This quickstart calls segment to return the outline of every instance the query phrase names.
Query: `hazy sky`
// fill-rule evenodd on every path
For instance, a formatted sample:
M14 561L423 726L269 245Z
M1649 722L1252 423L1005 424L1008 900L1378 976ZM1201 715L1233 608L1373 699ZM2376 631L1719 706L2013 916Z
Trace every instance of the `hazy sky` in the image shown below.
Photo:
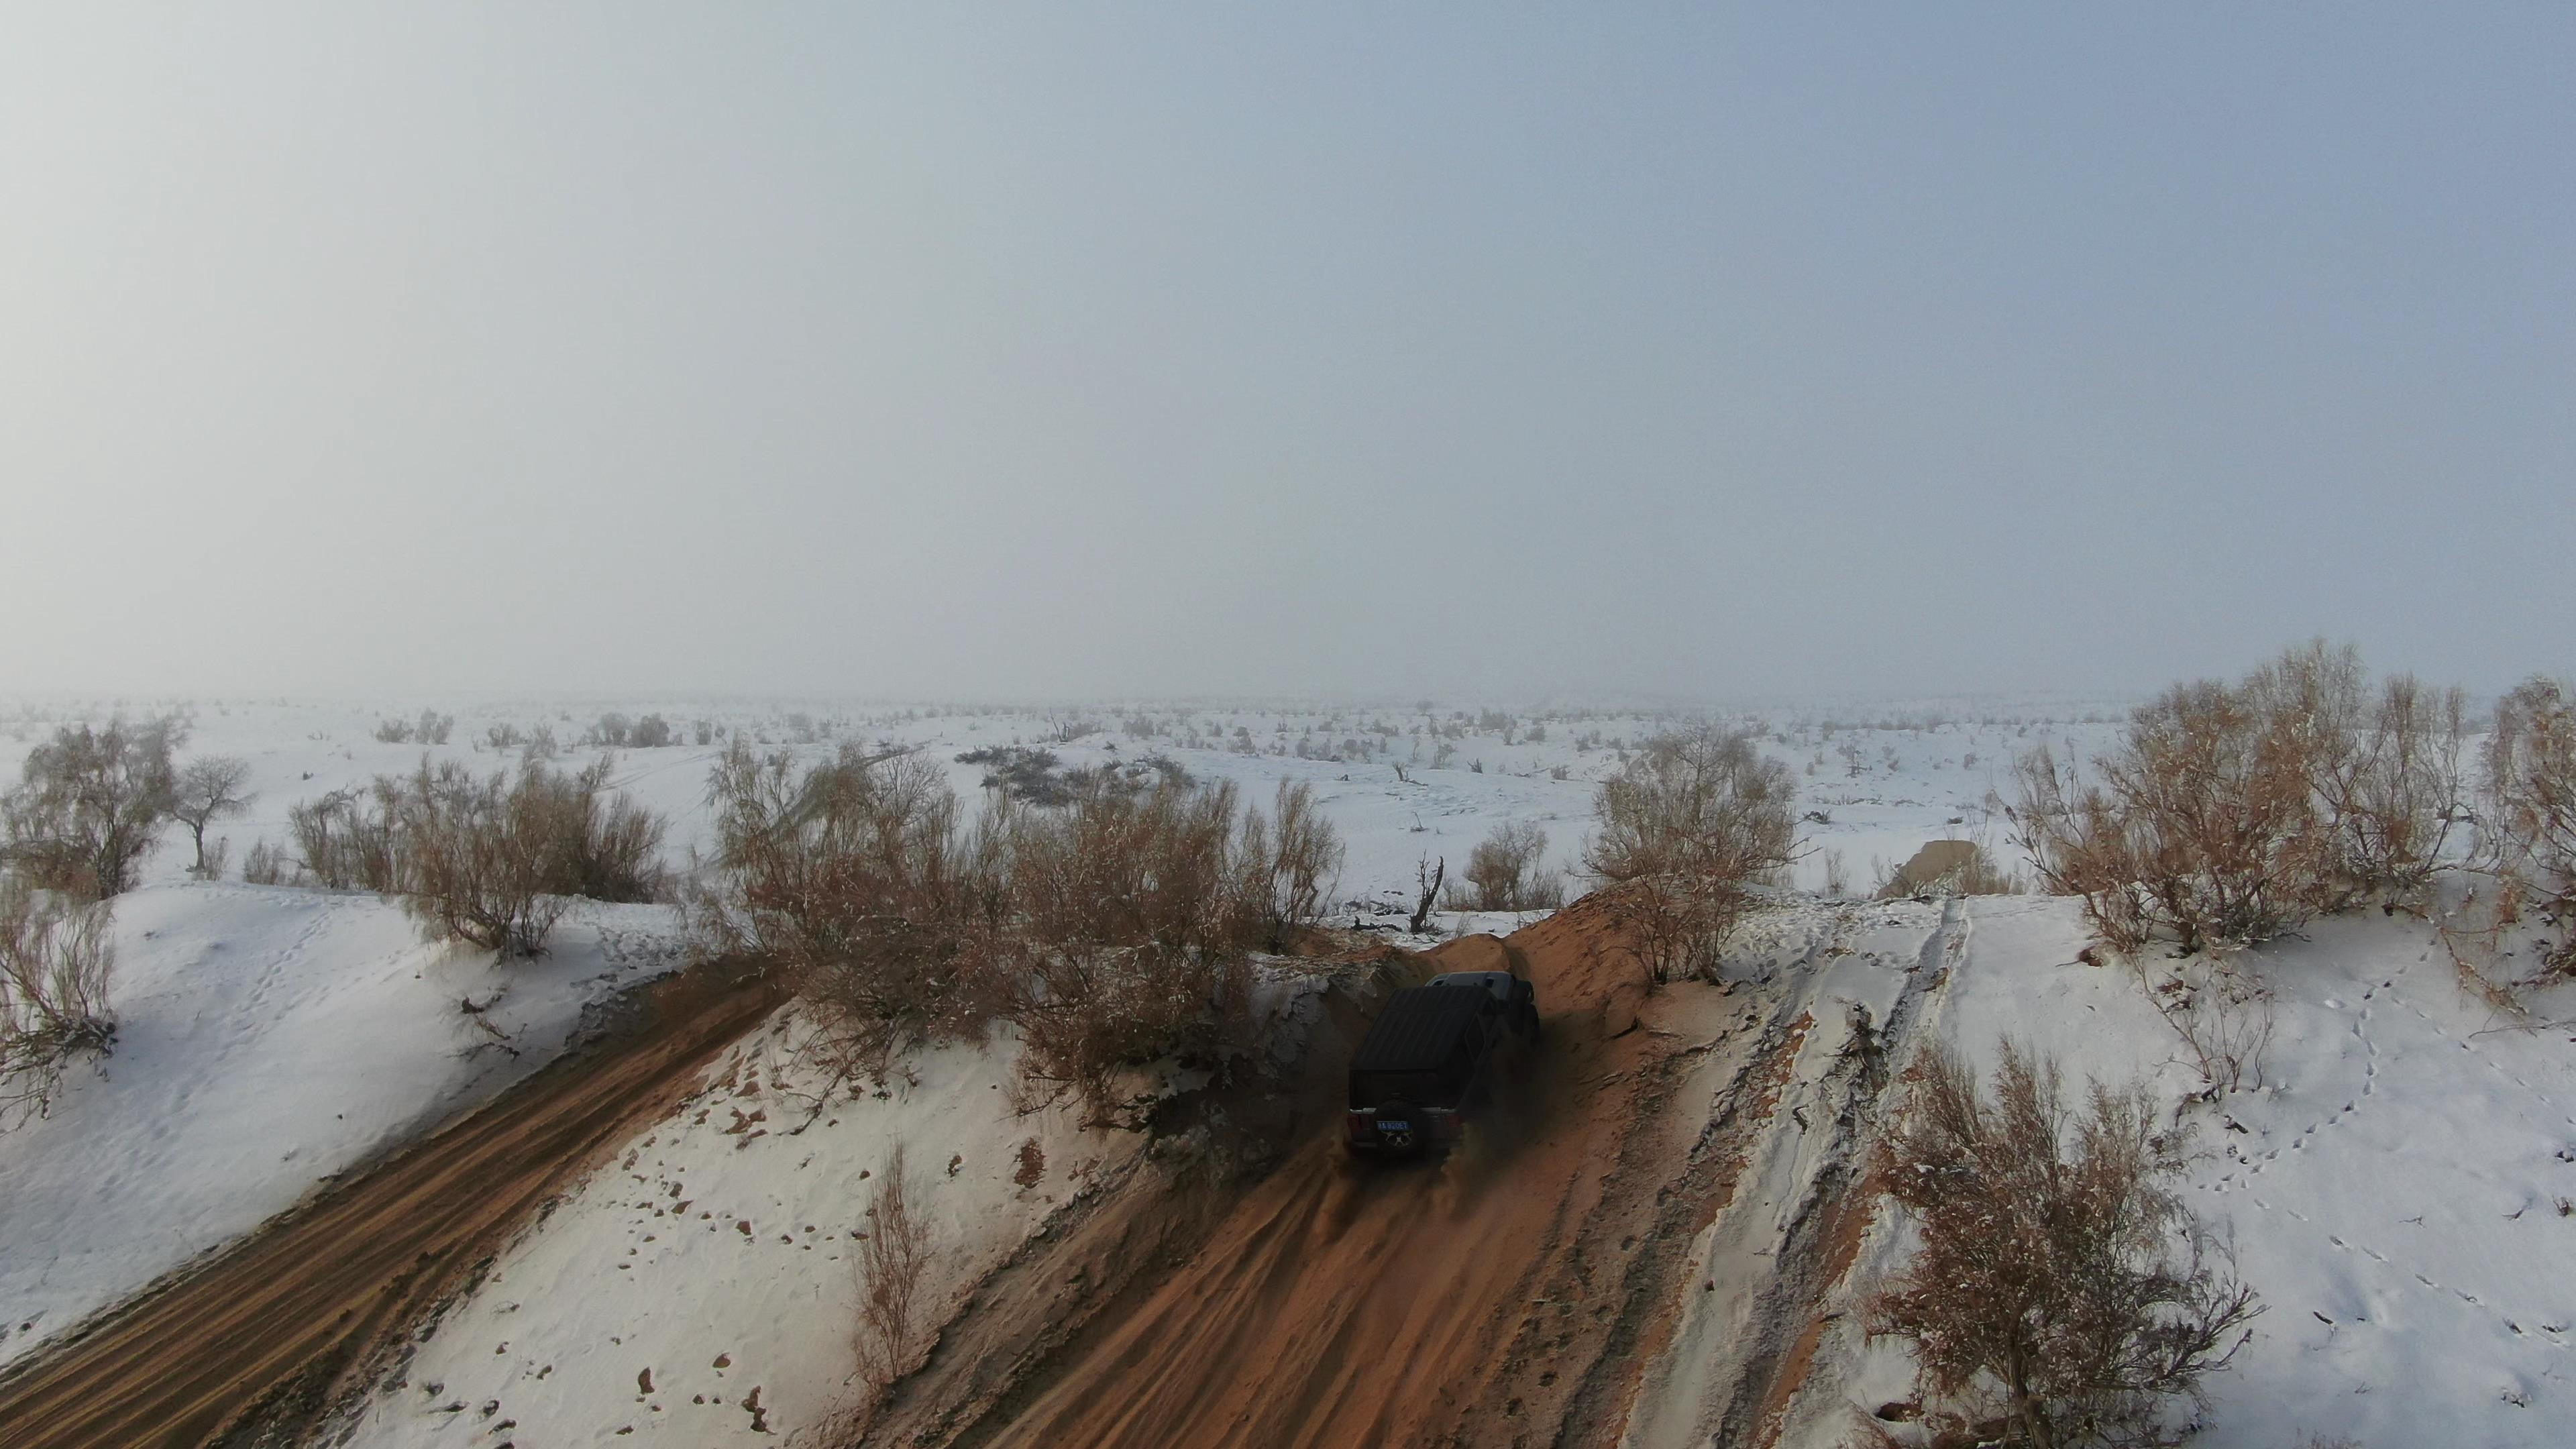
M2374 662L2489 688L2576 660L2576 12L2559 6L1711 7L1268 6L218 5L130 13L48 0L0 8L0 689L344 693L396 690L734 691L876 696L1648 691L1694 698L2137 687L2240 667L2309 633L2357 640Z

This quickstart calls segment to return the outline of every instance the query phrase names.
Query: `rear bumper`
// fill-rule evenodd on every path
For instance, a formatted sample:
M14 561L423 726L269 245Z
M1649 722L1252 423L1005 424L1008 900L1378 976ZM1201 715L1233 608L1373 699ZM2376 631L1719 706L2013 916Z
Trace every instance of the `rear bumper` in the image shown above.
M1395 1131L1382 1130L1374 1113L1350 1112L1346 1117L1345 1140L1350 1152L1365 1155L1402 1156L1445 1150L1455 1146L1463 1134L1463 1124L1456 1113L1445 1111L1421 1111L1411 1115L1404 1129Z

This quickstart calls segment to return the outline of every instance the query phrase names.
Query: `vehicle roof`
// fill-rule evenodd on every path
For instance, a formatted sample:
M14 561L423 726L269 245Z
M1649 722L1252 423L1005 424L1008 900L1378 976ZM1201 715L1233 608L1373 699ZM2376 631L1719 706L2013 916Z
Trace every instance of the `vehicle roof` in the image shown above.
M1445 1064L1467 1024L1491 1008L1493 998L1483 986L1464 982L1407 988L1394 992L1350 1061L1352 1072L1428 1070Z
M1490 991L1518 979L1514 972L1495 970L1480 971L1464 971L1443 973L1432 978L1428 985L1466 984L1480 986Z

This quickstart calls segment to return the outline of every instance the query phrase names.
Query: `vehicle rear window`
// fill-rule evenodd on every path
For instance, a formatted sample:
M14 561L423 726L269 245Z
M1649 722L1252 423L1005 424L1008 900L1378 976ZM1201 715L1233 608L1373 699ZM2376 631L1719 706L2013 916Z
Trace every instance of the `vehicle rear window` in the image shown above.
M1402 1101L1430 1106L1443 1101L1447 1095L1442 1086L1440 1073L1428 1071L1352 1073L1350 1084L1350 1106L1354 1109L1371 1109L1390 1101Z

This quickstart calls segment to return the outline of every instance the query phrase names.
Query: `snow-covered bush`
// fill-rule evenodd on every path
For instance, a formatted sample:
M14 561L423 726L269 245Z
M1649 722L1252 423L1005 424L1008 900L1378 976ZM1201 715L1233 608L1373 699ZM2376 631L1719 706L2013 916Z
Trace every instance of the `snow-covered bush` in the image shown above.
M1585 858L1590 869L1608 882L1628 884L1624 896L1633 939L1651 981L1713 970L1719 945L1750 899L1746 887L1775 875L1790 863L1796 844L1795 783L1786 765L1761 754L1751 733L1702 724L1657 735L1643 742L1597 793L1595 835Z
M2557 927L2560 939L2545 952L2548 967L2559 974L2576 973L2576 703L2564 685L2535 677L2500 700L2486 750L2486 792L2498 863L2520 886L2537 894L2540 912Z
M171 757L185 730L175 719L163 718L136 725L115 717L95 731L88 723L58 728L52 740L31 749L22 767L22 784L0 801L0 834L5 834L5 860L35 885L91 900L107 899L133 886L135 868L154 845L174 803L175 773Z
M107 998L114 956L107 935L111 907L106 903L82 904L59 892L39 889L15 873L0 873L0 1128L45 1112L69 1062L83 1055L104 1055L113 1045L115 1025Z
M1901 1340L1913 1351L1926 1428L2046 1449L2177 1444L2172 1408L2195 1399L2200 1379L2232 1358L2245 1324L2261 1310L2255 1294L2212 1258L2212 1236L2172 1189L2188 1158L2186 1137L2158 1129L2156 1108L2142 1087L2093 1086L2082 1111L2067 1108L2057 1064L2004 1043L1989 1098L1961 1059L1940 1047L1919 1068L1898 1125L1879 1148L1874 1176L1918 1224L1922 1244L1904 1272L1868 1303L1868 1332Z

